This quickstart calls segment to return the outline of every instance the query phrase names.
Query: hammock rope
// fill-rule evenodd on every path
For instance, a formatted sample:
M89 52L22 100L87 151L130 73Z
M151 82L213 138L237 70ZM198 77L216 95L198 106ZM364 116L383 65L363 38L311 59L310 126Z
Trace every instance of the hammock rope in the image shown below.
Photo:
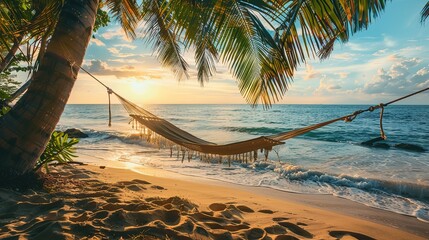
M110 96L113 93L119 100L132 119L133 128L140 129L141 136L144 136L148 142L156 144L160 147L170 148L170 156L173 156L173 147L177 148L177 159L182 152L182 162L184 161L186 152L188 155L188 162L194 155L204 161L215 158L220 162L227 159L229 164L233 161L247 162L257 160L257 154L258 150L264 153L265 159L268 159L268 154L274 146L284 144L284 141L336 122L342 120L346 122L351 122L359 115L366 112L372 112L380 108L380 140L385 140L386 136L383 129L383 120L384 108L393 103L423 92L429 90L429 87L407 95L393 100L387 103L381 103L377 105L371 106L366 109L357 110L351 114L323 122L290 131L272 135L259 137L243 141L220 145L201 139L181 129L164 119L160 118L139 106L127 100L112 90L101 81L82 67L79 67L86 73L107 89L109 97L109 127L111 123Z

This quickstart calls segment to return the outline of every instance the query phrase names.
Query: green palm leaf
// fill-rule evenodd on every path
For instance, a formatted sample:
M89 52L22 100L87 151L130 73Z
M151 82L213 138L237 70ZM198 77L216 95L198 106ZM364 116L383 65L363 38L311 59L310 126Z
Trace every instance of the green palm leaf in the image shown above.
M178 79L183 79L184 76L188 78L188 64L182 56L182 49L179 44L179 37L175 31L175 23L172 18L171 14L168 10L168 5L164 2L157 0L152 1L146 1L143 5L143 19L145 23L145 27L143 31L143 35L149 42L153 44L158 56L158 58L163 65L170 67Z
M429 0L425 5L421 12L421 22L423 23L429 16Z
M141 8L136 0L106 0L101 4L106 6L109 10L109 12L121 25L126 35L134 39L136 36L135 30L141 20L142 15L141 12Z
M35 170L38 170L40 167L45 166L48 172L48 164L54 162L63 163L67 163L71 161L76 157L74 145L76 145L80 140L73 138L69 138L68 135L63 132L53 132L53 133L43 153L40 158L36 163Z

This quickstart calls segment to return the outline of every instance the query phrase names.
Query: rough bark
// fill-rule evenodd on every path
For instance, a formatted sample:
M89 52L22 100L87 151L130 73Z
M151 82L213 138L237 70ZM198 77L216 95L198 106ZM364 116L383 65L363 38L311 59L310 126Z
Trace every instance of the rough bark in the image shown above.
M88 44L92 33L98 5L98 0L68 0L62 10L59 20L37 72L27 91L7 115L0 119L0 178L23 175L31 171L35 163L42 153L64 109L74 84Z

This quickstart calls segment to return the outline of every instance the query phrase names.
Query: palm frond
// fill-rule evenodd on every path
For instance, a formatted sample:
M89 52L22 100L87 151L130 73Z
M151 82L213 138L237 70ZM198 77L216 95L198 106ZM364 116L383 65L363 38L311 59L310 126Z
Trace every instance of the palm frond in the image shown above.
M281 44L287 52L288 61L295 69L299 63L305 63L306 59L315 57L316 55L323 59L327 58L333 50L334 44L337 39L343 42L348 41L350 35L367 28L373 18L377 17L385 8L386 0L357 1L349 0L293 0L281 10L283 18L280 25L276 30L277 35Z
M269 106L274 102L279 101L287 90L288 86L292 79L293 71L288 64L287 60L285 57L284 53L277 42L273 39L273 34L268 31L257 16L252 14L250 16L250 20L255 30L255 37L259 41L258 57L260 65L259 75L257 79L252 81L248 81L244 79L239 80L239 87L242 94L250 104L255 105L259 102L263 103L265 106Z
M218 61L218 54L217 50L213 44L213 43L208 35L202 35L200 40L197 43L195 47L195 59L196 63L198 80L203 87L204 83L209 81L210 77L212 77L216 71L216 64Z
M194 55L197 71L198 80L202 86L216 73L216 64L219 59L219 55L218 50L215 45L215 36L213 31L214 29L212 18L214 15L214 7L217 1L213 0L193 1L195 0L171 0L165 8L166 9L165 14L170 14L172 21L174 21L174 29L172 29L180 39L186 51L193 47L195 51Z
M143 31L143 35L149 42L153 44L159 60L164 66L169 66L180 81L184 76L188 77L188 64L182 56L182 50L179 44L179 38L173 29L175 28L173 19L171 18L171 14L167 11L168 7L166 4L158 0L144 2L143 7L143 20L145 24L145 27Z
M253 81L257 79L260 72L260 64L258 56L258 48L260 45L253 41L255 33L254 29L249 23L249 12L244 10L236 1L229 1L233 3L224 9L230 11L220 24L217 43L218 47L221 51L221 59L226 64L233 75L238 80Z
M105 0L105 3L104 3L109 10L110 14L120 23L124 31L127 36L133 39L137 36L135 30L142 18L141 9L140 5L138 4L136 0Z
M429 1L428 1L423 8L421 12L421 22L423 23L429 16Z

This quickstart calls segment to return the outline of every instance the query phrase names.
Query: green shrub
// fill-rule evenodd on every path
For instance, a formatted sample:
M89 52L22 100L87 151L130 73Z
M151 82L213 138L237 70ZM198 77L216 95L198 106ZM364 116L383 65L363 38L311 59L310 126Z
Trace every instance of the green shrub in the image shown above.
M53 162L62 163L67 163L71 161L77 155L74 155L75 150L74 145L80 141L75 138L69 138L67 134L63 132L54 131L47 145L45 150L39 159L36 163L35 170L36 172L40 167L44 166L49 173L48 165Z

